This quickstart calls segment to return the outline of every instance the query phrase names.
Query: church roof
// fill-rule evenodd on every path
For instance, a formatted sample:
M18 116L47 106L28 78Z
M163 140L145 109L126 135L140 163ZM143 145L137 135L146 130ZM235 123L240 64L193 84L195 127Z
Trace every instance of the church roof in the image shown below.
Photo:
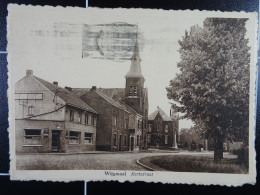
M154 120L156 117L158 113L161 117L162 117L163 121L172 121L172 119L158 106L157 105L157 110L153 112L153 113L148 116L148 120Z
M97 113L93 108L88 105L71 91L68 90L56 85L42 79L38 77L34 76L31 76L34 78L43 85L51 91L57 96L60 98L68 105L83 109L84 110L94 113Z
M126 77L144 78L141 71L141 66L140 64L141 60L139 55L139 51L138 42L137 39L134 47L133 54L133 55L131 59L131 64L129 72L127 73L125 77L128 78Z

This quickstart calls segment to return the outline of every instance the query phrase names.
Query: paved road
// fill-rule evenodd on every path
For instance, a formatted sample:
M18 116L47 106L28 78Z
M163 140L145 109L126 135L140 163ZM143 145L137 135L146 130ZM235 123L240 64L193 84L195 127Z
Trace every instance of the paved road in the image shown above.
M142 152L139 153L116 153L94 154L68 154L70 155L62 154L36 154L28 155L30 154L22 155L17 155L17 169L20 170L87 170L85 169L92 170L147 170L136 163L136 160L147 156L170 155L212 155L212 153L189 153L185 152L177 153L153 152L154 153Z

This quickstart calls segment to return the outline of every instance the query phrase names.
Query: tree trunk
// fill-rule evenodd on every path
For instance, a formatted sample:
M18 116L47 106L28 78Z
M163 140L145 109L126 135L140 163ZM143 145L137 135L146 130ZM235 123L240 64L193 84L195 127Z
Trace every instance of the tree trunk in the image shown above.
M216 163L220 163L223 158L223 138L220 136L216 136L214 139L214 162Z

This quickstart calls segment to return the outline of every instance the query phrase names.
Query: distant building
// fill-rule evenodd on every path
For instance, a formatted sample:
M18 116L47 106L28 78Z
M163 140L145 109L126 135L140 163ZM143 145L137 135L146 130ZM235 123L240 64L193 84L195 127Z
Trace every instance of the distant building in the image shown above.
M148 146L153 147L165 149L171 148L176 149L178 148L177 144L178 136L178 123L179 123L177 115L171 112L171 117L170 117L158 106L156 111L149 115L148 120Z
M127 150L134 151L147 148L147 132L148 110L148 93L146 88L144 88L144 82L145 80L141 72L140 59L137 40L136 42L131 60L131 66L129 71L126 75L126 88L96 88L95 86L90 89L88 88L72 88L73 92L85 102L95 109L99 114L97 125L97 150L103 150L122 151Z
M39 153L44 152L82 152L90 150L95 150L96 144L96 130L97 112L73 93L70 88L66 87L66 89L59 86L57 82L50 83L33 75L32 70L27 70L27 75L17 82L15 86L15 127L16 149L17 153L28 153L35 152Z

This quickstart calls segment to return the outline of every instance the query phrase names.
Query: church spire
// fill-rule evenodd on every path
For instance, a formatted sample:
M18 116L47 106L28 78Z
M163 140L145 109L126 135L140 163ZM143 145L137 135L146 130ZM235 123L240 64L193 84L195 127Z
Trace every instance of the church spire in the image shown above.
M139 55L139 52L138 41L136 37L136 42L134 47L133 54L131 60L131 64L129 72L127 73L125 77L127 78L132 77L139 78L143 78L143 76L141 70L141 64L140 66L141 59Z

